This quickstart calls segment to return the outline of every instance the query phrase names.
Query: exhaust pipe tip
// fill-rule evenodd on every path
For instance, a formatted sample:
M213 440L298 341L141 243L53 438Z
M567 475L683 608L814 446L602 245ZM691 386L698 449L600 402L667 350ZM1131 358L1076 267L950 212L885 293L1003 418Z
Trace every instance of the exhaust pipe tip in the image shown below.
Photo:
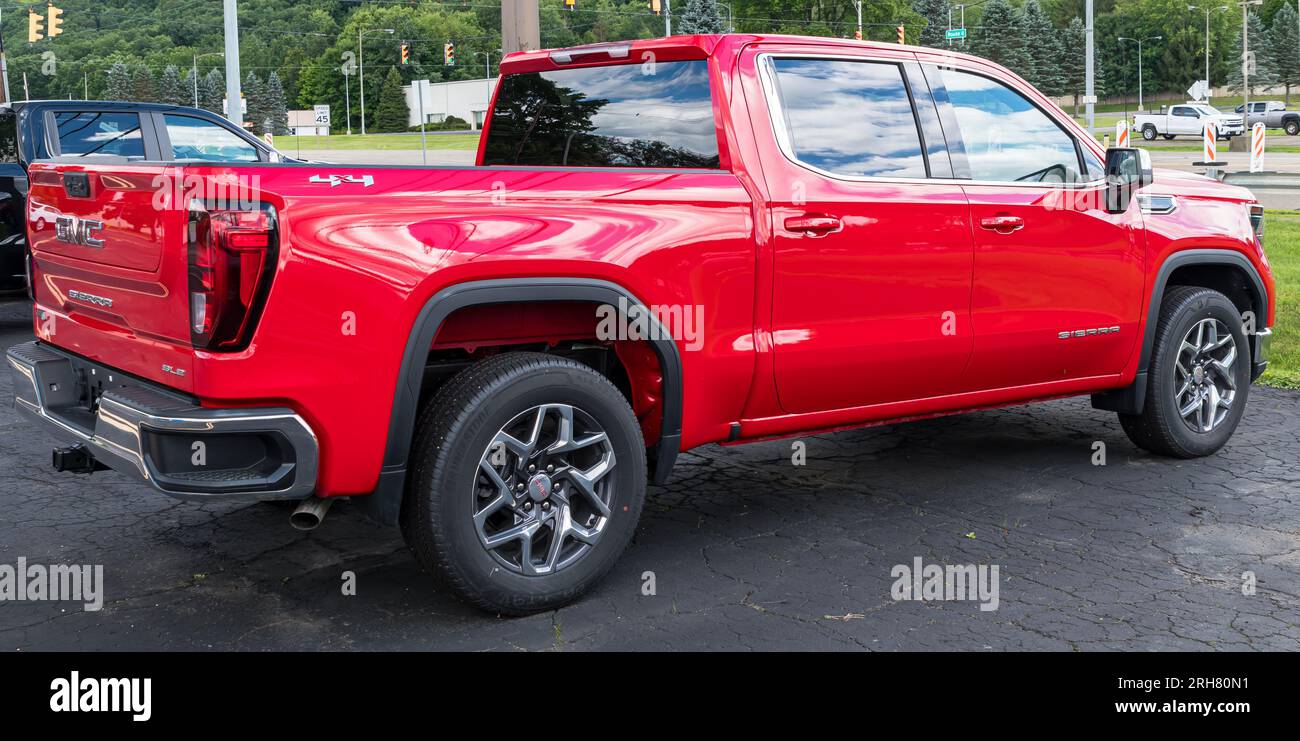
M298 505L290 516L290 523L292 527L300 531L310 531L316 529L323 521L333 502L333 498L322 498L313 496L304 500Z

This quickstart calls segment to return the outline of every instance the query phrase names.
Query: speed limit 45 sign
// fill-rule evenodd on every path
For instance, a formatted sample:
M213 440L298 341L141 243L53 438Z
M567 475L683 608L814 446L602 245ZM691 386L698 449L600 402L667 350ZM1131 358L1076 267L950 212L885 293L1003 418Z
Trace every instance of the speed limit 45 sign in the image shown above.
M315 125L327 127L331 126L331 114L329 105L314 105Z

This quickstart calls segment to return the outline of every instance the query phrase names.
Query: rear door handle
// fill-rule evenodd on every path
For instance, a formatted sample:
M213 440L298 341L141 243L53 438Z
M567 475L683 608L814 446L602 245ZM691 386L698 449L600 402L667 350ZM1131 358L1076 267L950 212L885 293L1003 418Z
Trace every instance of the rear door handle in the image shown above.
M1024 222L1022 217L1004 214L989 217L985 217L980 220L980 226L985 229L997 232L1003 234L1009 234L1024 227Z
M803 216L787 218L784 223L785 229L792 232L801 232L813 236L820 236L839 231L844 225L838 217L819 215L805 215Z

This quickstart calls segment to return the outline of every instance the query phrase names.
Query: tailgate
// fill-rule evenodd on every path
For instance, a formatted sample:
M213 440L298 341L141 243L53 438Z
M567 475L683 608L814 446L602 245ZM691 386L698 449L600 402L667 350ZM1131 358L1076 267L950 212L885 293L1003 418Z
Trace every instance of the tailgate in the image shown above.
M170 201L175 188L166 187L182 175L178 167L152 165L34 163L31 167L28 209L28 232L33 261L33 279L36 303L36 333L40 339L109 366L183 390L192 389L192 356L187 287L187 212Z

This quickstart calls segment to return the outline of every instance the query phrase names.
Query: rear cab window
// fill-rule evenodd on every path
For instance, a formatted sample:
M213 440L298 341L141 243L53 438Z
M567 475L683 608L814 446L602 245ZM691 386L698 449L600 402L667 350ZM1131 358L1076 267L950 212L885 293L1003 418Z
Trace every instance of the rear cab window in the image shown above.
M492 114L484 150L484 165L588 167L629 167L715 169L721 167L707 61L693 60L580 68L508 75L503 79Z
M93 158L99 156L109 156L143 160L146 156L144 141L139 114L131 112L107 111L55 111L53 115L57 142L60 156Z

